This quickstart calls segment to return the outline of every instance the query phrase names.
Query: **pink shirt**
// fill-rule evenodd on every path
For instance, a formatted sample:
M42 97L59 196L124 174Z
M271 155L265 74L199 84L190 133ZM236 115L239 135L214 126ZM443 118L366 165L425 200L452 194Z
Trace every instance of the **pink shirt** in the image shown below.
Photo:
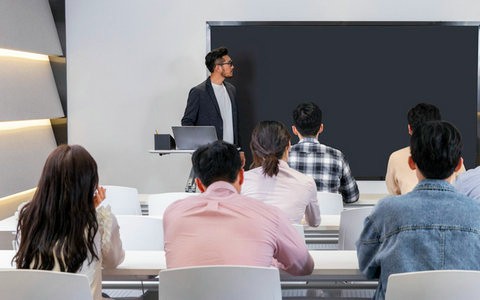
M206 265L243 265L268 267L275 263L274 258L278 261L281 268L293 275L306 275L312 272L314 263L302 238L280 210L253 199L240 195L232 185L226 182L219 181L210 185L204 193L181 200L175 202L168 207L164 215L164 237L167 268L173 268Z
M317 190L315 182L313 178L299 172L288 166L287 162L280 160L279 167L279 173L275 176L270 177L263 174L263 169L260 167L245 172L245 178L241 193L245 195L277 207L287 214L291 223L300 224L304 215L309 226L318 226L321 222L319 205L317 198Z

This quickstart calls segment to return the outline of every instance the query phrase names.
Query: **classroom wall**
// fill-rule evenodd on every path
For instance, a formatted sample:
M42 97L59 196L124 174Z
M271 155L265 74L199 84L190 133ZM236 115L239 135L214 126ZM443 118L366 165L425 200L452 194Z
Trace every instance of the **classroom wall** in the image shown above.
M153 134L156 129L161 133L171 133L170 126L180 124L189 89L205 79L204 57L206 53L206 21L480 21L480 2L471 0L452 1L444 0L416 0L396 1L374 0L303 0L299 1L275 0L190 1L180 0L143 0L134 2L118 0L66 0L68 108L68 143L80 144L86 147L97 161L102 184L122 185L137 187L140 193L151 193L183 190L190 167L190 157L185 155L171 155L160 157L147 152L153 148Z

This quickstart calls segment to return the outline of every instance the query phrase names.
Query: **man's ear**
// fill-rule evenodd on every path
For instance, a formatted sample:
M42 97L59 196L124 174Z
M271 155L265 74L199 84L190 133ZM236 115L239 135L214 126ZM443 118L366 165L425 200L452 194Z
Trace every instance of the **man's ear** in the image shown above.
M197 186L202 193L205 192L206 188L203 184L199 178L195 178L195 182Z
M408 161L409 166L411 170L416 170L417 168L416 164L413 160L412 156L409 156Z
M319 130L317 134L317 136L323 132L324 128L323 122L320 126Z
M412 126L411 128L410 124L407 125L408 130L408 134L411 136L413 133Z
M295 125L292 125L292 131L294 134L294 135L298 136L299 133L298 130L297 130Z
M243 168L241 169L240 170L237 176L238 176L239 185L241 186L244 182L244 170Z
M463 164L463 159L464 158L460 157L459 161L456 167L455 166L454 172L457 172L462 168Z

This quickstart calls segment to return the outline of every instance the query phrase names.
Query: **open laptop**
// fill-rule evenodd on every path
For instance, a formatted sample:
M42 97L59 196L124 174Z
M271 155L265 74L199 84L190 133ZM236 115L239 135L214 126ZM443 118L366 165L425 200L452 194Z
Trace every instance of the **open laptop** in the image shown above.
M216 131L214 126L172 126L173 135L175 140L176 144L178 150L195 150L201 146L215 141L217 140L217 136Z

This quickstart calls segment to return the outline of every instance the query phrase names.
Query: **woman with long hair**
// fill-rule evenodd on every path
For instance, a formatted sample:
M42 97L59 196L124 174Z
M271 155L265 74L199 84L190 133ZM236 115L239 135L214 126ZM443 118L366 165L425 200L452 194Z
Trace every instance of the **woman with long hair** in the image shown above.
M320 223L320 213L317 198L317 192L315 183L313 179L289 167L287 162L290 145L290 135L284 124L276 121L261 121L254 129L252 133L250 146L253 158L253 162L249 171L245 172L245 176L244 183L242 187L242 194L247 195L267 203L278 207L286 213L292 223L300 224L304 215L308 225L317 227Z
M44 167L35 193L32 200L21 208L18 219L17 231L18 251L15 256L14 260L18 269L35 269L87 274L94 299L102 299L101 292L101 267L114 268L123 261L124 255L117 220L108 207L98 207L105 197L105 188L98 186L98 176L96 162L84 148L78 145L61 145L52 152L47 159Z

